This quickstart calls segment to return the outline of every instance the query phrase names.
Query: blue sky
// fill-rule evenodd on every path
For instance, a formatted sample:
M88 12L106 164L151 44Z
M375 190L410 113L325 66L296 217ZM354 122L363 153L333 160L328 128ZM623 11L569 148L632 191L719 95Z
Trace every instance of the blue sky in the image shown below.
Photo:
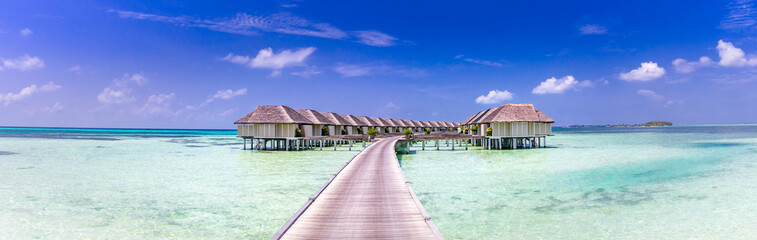
M557 125L621 123L639 123L654 120L668 120L678 124L757 123L757 37L757 4L752 1L559 1L538 3L493 1L488 2L386 1L376 2L294 1L258 1L220 4L188 1L139 2L135 1L15 1L4 3L0 14L0 125L15 126L178 128L233 128L232 122L262 104L275 104L349 114L422 120L461 121L477 111L506 103L531 103L557 120Z

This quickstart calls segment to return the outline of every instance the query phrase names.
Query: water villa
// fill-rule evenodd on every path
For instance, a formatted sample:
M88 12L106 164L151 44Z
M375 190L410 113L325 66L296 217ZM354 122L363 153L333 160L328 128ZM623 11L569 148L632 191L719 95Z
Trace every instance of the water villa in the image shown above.
M409 129L414 133L412 139L399 140L400 143L410 142L406 146L412 146L412 142L431 140L457 141L462 146L462 141L489 149L509 149L546 147L546 137L552 135L551 125L554 120L529 104L506 104L501 106L484 110L473 114L462 123L380 118L328 112L320 112L310 109L293 109L287 106L277 105L260 106L235 122L238 127L238 136L244 140L244 150L249 139L251 149L296 150L316 147L320 148L345 144L351 145L356 142L364 142L369 140L368 129L376 129L379 136L402 135L405 129ZM431 133L426 135L427 130Z

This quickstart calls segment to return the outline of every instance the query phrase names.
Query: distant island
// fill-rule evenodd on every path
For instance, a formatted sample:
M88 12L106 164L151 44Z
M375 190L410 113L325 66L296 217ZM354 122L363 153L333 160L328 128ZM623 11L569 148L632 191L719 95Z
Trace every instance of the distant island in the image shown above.
M669 126L673 126L673 123L668 121L653 121L642 124L627 124L613 125L609 124L605 125L571 125L567 127L571 128L594 127L654 127Z

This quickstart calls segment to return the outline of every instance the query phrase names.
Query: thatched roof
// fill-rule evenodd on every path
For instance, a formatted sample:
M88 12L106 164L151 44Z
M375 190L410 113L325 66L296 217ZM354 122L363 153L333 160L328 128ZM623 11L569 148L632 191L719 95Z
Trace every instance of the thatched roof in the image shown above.
M420 121L416 120L411 120L412 123L414 127L423 127L423 125Z
M320 113L327 118L336 125L338 125L345 126L350 124L349 122L340 115L332 112L327 112L323 113Z
M339 116L343 116L342 117L349 122L348 126L368 126L368 123L366 123L356 117L356 116L348 114L343 114Z
M475 114L471 116L462 123L465 125L467 125L475 123L475 120L482 115L488 111L488 110L489 109L478 112Z
M375 122L376 122L377 126L386 127L392 126L391 125L391 123L390 123L384 119L376 117L369 117L369 119Z
M254 111L249 113L235 122L235 124L253 124L257 123L300 124L310 123L312 122L290 107L281 105L262 105L257 107Z
M413 125L412 121L406 120L398 120L400 121L404 124L401 125L404 127L414 127L414 123Z
M367 124L363 126L375 127L379 126L379 123L373 120L368 117L362 116L356 116L357 119L364 123L366 123Z
M426 128L424 127L431 127L431 126L430 122L426 121L420 121L420 122L422 126L422 127Z
M551 118L544 114L535 109L532 104L506 104L499 107L486 117L478 121L481 123L502 122L555 122Z
M312 124L327 125L338 125L333 122L333 121L326 117L322 114L314 110L308 109L296 109L298 110L294 110L301 115L309 120Z
M553 119L542 112L538 110L536 110L539 118L539 122L554 123L555 121Z
M400 120L394 119L389 119L394 125L396 127L402 127L404 126L404 122Z

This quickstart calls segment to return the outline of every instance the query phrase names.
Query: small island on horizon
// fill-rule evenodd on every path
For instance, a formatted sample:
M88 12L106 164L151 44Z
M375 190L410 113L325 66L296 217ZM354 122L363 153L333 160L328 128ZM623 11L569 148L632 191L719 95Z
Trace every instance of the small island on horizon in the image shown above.
M673 126L673 123L668 121L652 121L642 124L618 124L612 125L614 124L598 125L569 125L568 128L574 128L595 127L656 127Z

